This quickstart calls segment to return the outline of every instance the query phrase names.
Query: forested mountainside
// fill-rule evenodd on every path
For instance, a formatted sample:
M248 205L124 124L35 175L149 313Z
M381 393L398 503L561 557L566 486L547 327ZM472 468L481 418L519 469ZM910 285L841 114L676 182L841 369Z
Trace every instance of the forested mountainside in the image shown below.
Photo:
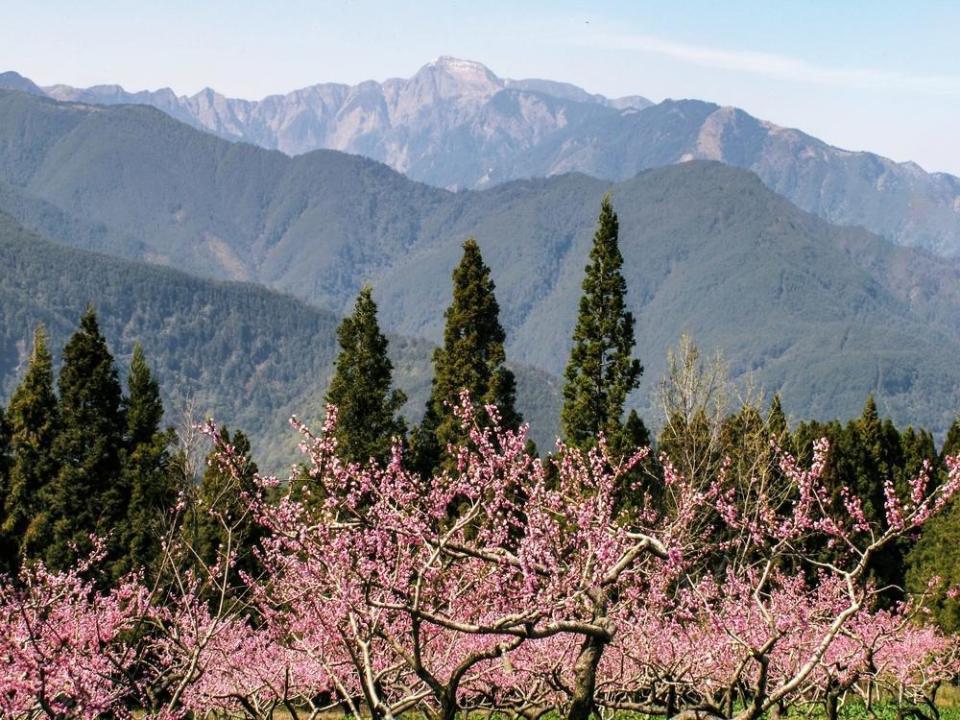
M10 216L0 213L0 356L0 398L8 398L27 362L34 327L42 322L49 332L55 358L89 303L93 305L117 363L125 368L137 340L143 345L148 361L158 376L170 424L176 424L189 404L195 407L198 422L208 416L251 435L257 457L266 468L280 470L295 459L296 434L285 425L291 413L312 422L322 416L324 395L336 350L337 316L253 284L204 280L170 269L132 262L56 245L22 228ZM390 338L390 353L396 369L396 381L410 396L404 412L410 420L420 419L429 388L431 344L396 336ZM532 432L539 442L551 444L556 434L558 405L556 381L543 371L517 367L520 408L532 422Z
M146 104L157 108L177 119L231 140L241 140L294 155L327 148L359 154L385 163L414 179L447 188L480 188L506 181L576 171L611 180L627 180L642 170L692 159L711 159L752 170L771 188L802 208L841 225L860 225L902 244L924 247L946 255L960 255L960 179L944 173L928 173L914 163L898 163L870 152L853 152L832 146L797 129L779 127L737 108L694 99L669 99L655 105L639 95L611 100L568 84L535 79L518 81L500 78L480 63L445 57L427 64L412 77L349 85L325 83L255 101L228 98L208 88L188 98L168 90L129 92L113 84L82 89L59 85L42 89L13 72L0 74L0 86L59 99L98 104Z
M648 370L635 403L650 413L651 391L664 366L665 349L684 331L692 331L704 348L723 348L736 376L751 371L769 392L782 392L788 409L802 417L846 417L857 413L869 391L898 422L917 422L942 432L952 419L960 392L953 367L959 335L957 264L920 251L897 247L861 230L832 226L777 196L749 172L710 162L692 162L649 171L618 185L576 174L505 184L480 192L451 193L413 182L379 163L329 150L296 157L217 139L145 107L110 108L60 103L20 93L0 93L0 203L23 223L63 243L191 270L198 275L258 281L342 315L364 282L373 282L385 327L394 332L438 341L449 293L448 277L466 237L475 235L494 274L511 359L558 374L566 358L582 273L601 195L610 190L619 214L629 303L638 320L638 350Z

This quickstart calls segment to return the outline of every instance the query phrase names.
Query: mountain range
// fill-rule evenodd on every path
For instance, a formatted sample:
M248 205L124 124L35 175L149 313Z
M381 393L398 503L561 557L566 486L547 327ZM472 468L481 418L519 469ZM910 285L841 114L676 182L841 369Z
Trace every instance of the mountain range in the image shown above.
M901 244L923 247L943 255L960 256L960 178L941 173L928 173L912 162L898 163L869 152L853 152L834 147L803 132L762 121L737 108L696 100L668 100L655 104L640 96L610 99L558 81L502 79L480 63L444 56L424 66L411 78L346 85L327 82L257 101L228 98L208 88L192 96L178 96L171 90L128 92L115 84L76 89L62 84L41 88L14 72L0 74L0 86L63 100L95 104L147 104L179 120L230 140L240 140L293 155L324 148L359 154L384 163L414 179L447 189L481 188L516 179L548 176L575 171L610 180L626 180L645 169L697 159L712 159L754 171L768 186L800 207L837 224L861 226Z
M543 429L557 387L553 377L563 369L600 197L609 190L619 214L629 305L637 318L638 352L646 367L644 385L633 399L654 426L653 389L664 368L666 349L688 330L705 349L722 348L736 378L751 374L769 392L780 392L793 417L848 417L858 412L869 392L898 423L918 423L943 433L960 406L960 264L922 250L897 246L864 230L834 226L792 205L750 172L711 161L693 161L646 171L619 184L576 173L500 184L483 191L450 192L413 181L371 159L325 150L295 156L214 138L149 107L61 103L25 92L1 91L0 96L0 207L28 228L65 245L185 269L198 276L258 282L292 294L316 308L343 314L363 282L373 282L383 324L393 333L438 341L450 292L449 278L464 239L475 235L494 274L511 360L544 373L527 417ZM272 405L273 409L298 401L294 390ZM329 327L314 340L331 348ZM288 312L307 312L303 303L293 303ZM92 277L88 293L99 292Z

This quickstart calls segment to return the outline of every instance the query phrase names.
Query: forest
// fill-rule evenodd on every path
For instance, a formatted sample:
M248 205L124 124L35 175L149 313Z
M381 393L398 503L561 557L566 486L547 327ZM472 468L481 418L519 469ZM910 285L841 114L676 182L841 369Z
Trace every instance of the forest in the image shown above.
M627 307L617 214L608 195L601 203L563 376L560 438L553 448L532 442L520 411L491 271L473 238L463 242L422 420L408 419L370 285L363 288L337 330L338 350L320 427L290 419L300 449L287 478L261 474L245 429L166 412L150 358L137 343L127 367L119 368L91 305L56 362L44 327L36 328L27 364L0 418L0 718L232 718L313 720L334 713L359 718L502 716L525 720L630 717L760 719L786 716L941 718L960 669L960 503L960 417L943 437L884 419L871 396L855 419L791 421L779 397L730 383L722 359L707 356L685 335L670 352L657 391L662 418L645 421L628 404L645 371L635 351L635 319Z

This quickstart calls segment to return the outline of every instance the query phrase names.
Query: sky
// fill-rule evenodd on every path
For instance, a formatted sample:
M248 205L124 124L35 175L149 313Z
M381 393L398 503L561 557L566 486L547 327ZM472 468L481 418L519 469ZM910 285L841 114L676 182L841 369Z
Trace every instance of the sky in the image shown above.
M841 148L873 151L900 161L915 161L928 171L960 172L960 2L827 0L749 2L693 0L683 2L536 0L432 0L376 2L369 0L229 0L167 0L163 2L44 0L8 3L0 27L0 72L14 69L41 85L117 83L129 90L168 88L187 95L209 86L229 96L253 99L321 82L355 82L410 76L427 62L443 54L482 62L502 77L560 79L609 96L640 94L657 101L667 98L697 98L740 107L760 118L805 131Z

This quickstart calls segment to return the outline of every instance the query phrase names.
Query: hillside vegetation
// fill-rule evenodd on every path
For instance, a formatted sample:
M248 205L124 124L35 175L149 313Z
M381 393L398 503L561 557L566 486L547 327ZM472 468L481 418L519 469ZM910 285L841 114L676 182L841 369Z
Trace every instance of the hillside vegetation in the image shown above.
M381 164L328 150L294 157L214 138L144 106L105 107L58 103L17 92L0 93L0 202L22 223L64 243L184 269L210 277L256 281L291 293L321 308L343 314L364 282L372 281L386 330L438 342L449 293L449 277L464 238L475 235L492 270L511 359L557 374L566 359L583 269L601 195L610 189L619 215L630 310L637 316L638 351L647 371L634 403L651 416L652 392L667 350L685 330L693 333L704 349L722 348L736 377L749 372L770 392L782 392L785 406L798 417L848 417L857 413L869 392L898 423L920 423L942 434L960 405L960 375L954 362L960 342L957 264L914 250L899 248L861 230L833 227L771 192L752 173L711 162L691 162L645 172L618 185L576 174L504 184L482 192L451 193L412 182Z
M127 366L135 342L140 341L159 379L170 423L180 422L179 413L191 402L202 420L206 415L251 434L258 459L266 468L281 469L292 459L296 436L285 424L291 413L312 421L322 415L322 399L335 357L337 316L252 284L201 280L177 271L58 246L23 229L7 215L0 215L0 353L0 397L8 398L25 367L34 326L41 322L47 327L56 358L87 305L93 303L110 346L121 367ZM397 381L410 397L404 411L411 420L420 418L429 390L431 344L421 341L392 336L389 349L397 372ZM556 436L558 396L555 379L540 371L518 367L519 406L532 421L534 436L548 448Z

